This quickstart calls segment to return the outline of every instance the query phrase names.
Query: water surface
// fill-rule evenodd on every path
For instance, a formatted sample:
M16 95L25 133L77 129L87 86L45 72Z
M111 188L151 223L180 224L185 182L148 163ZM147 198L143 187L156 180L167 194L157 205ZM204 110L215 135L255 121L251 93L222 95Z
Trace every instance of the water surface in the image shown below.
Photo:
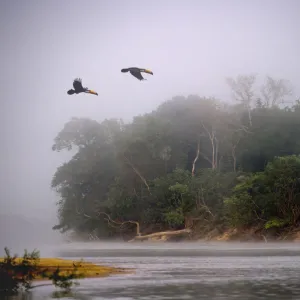
M216 243L154 244L142 243L138 244L104 243L75 244L69 244L57 249L53 248L58 256L66 258L77 259L83 257L87 260L98 264L137 269L135 274L117 275L106 278L80 280L80 286L75 288L72 295L68 295L65 299L99 300L113 299L118 300L179 299L212 299L217 300L228 299L300 299L300 248L298 243L286 244L238 244ZM54 287L44 287L35 290L24 298L24 300L52 299L59 296Z

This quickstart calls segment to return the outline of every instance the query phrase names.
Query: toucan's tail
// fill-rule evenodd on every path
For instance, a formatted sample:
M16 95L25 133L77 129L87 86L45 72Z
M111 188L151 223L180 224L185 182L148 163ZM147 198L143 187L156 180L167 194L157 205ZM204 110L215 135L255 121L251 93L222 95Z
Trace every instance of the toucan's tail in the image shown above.
M70 95L74 94L75 92L75 90L71 89L70 90L69 89L67 93Z
M124 73L129 71L129 69L128 69L124 68L126 69L121 69L121 73L122 71Z

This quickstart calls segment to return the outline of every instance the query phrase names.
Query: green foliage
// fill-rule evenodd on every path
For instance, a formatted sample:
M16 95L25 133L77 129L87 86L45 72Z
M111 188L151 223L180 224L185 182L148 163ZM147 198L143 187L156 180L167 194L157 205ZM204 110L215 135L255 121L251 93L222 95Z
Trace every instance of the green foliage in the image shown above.
M48 279L52 280L53 284L57 287L67 290L67 291L70 290L73 285L78 285L78 282L74 281L74 279L84 278L83 274L79 274L77 273L78 269L78 265L77 264L73 264L73 268L71 272L67 272L66 274L62 274L60 269L58 266L56 269L53 273L48 276Z
M178 168L176 168L173 172L155 179L152 186L152 197L150 197L152 211L155 212L156 216L151 215L156 221L160 222L163 226L167 225L173 228L179 228L184 226L184 216L193 208L194 204L192 198L191 189L191 177L189 172Z
M271 219L265 223L265 229L268 229L276 227L279 228L286 226L288 224L288 220L283 220L278 218L275 218Z
M232 225L237 226L253 225L258 222L263 223L266 229L273 227L282 227L288 225L296 225L299 220L300 216L300 157L295 155L281 157L276 157L268 163L264 171L253 175L243 182L239 184L234 188L232 196L225 200L225 204L227 208L228 215Z
M131 123L125 124L121 121L113 119L100 122L84 118L74 118L68 122L55 138L53 147L53 151L77 150L71 160L58 168L52 179L52 187L59 193L58 211L59 223L53 229L64 231L72 230L78 233L96 233L98 237L109 238L119 234L119 229L110 226L104 217L97 217L97 212L106 212L115 220L122 222L130 220L138 221L142 229L153 228L165 229L172 228L184 228L187 218L193 218L212 225L249 226L256 224L267 227L276 225L272 220L288 220L284 226L296 225L299 219L299 210L298 188L300 143L298 137L300 133L300 106L297 100L293 106L280 108L280 103L290 94L289 83L283 80L268 77L257 93L254 88L256 75L244 75L227 81L237 103L230 105L213 98L208 98L191 95L187 97L179 96L163 103L153 112L140 116L136 116ZM134 226L127 226L125 230L134 235Z
M173 211L166 212L164 215L165 215L165 220L171 228L172 227L176 227L181 226L183 225L185 220L184 221L184 216L182 210L180 208Z
M11 256L9 249L5 248L6 255L4 258L3 262L0 262L0 291L17 292L22 286L27 290L31 288L32 281L38 274L38 270L37 265L39 261L39 251L33 251L32 253L28 253L26 249L20 262L17 261L17 255Z
M251 225L254 219L253 206L251 197L247 192L243 192L238 195L239 196L234 195L224 200L225 207L225 211L228 215L228 222L231 226L236 227Z
M43 278L51 280L55 286L68 290L74 285L78 283L73 279L83 278L83 274L78 274L78 265L74 263L72 271L61 273L59 266L54 272L50 272L48 268L42 268L38 266L40 261L39 251L34 250L33 252L29 253L25 249L23 257L19 260L17 255L11 256L9 249L5 248L6 255L2 261L0 261L0 292L11 293L17 293L21 289L29 290L35 287L32 284L33 280L39 278Z

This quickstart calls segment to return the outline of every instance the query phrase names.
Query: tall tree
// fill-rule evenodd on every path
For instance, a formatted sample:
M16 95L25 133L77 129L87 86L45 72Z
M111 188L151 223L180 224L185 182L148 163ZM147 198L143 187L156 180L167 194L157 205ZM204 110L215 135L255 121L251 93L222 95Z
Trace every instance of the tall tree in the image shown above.
M117 236L121 229L129 234L136 235L136 224L139 224L139 232L149 232L157 230L180 229L191 225L195 219L201 221L204 229L225 221L226 210L229 206L224 207L224 197L230 197L238 178L248 178L250 172L262 172L270 161L276 156L300 154L300 143L297 138L300 133L300 114L299 103L283 109L276 105L284 94L284 88L268 94L269 102L275 105L266 105L260 98L260 105L255 104L254 86L255 76L240 76L236 79L228 81L240 105L230 105L213 98L208 98L191 95L187 97L176 97L163 103L153 112L135 117L131 123L125 124L120 120L112 119L99 122L85 118L72 118L57 135L54 140L53 150L58 152L66 149L75 153L69 161L58 168L52 179L52 186L60 196L58 203L59 224L54 228L64 231L73 230L78 233L87 233L100 237ZM250 209L247 196L244 200L247 204L241 211L246 216ZM114 221L109 221L107 214ZM116 224L127 224L120 227Z
M266 78L265 82L262 86L261 88L261 92L263 100L262 104L266 107L272 107L277 106L280 104L285 104L286 102L286 97L290 95L292 95L292 89L291 85L289 81L283 79L279 79L277 80L269 76L266 76Z
M233 93L235 100L239 102L246 110L248 114L249 124L252 127L252 123L251 108L253 104L255 94L254 89L254 84L256 80L256 75L250 74L252 75L239 75L236 79L230 78L226 78L226 82L230 87Z

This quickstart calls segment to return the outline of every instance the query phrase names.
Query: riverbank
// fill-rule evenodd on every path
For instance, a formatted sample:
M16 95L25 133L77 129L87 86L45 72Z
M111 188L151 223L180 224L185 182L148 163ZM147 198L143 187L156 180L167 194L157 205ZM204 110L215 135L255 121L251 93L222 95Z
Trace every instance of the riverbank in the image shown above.
M232 241L237 242L278 242L282 241L289 242L300 242L300 227L295 228L281 229L276 228L266 229L259 227L255 227L240 229L235 228L225 229L221 229L215 228L210 230L196 227L192 230L188 229L175 231L157 232L136 237L127 241L128 242L140 242L144 241L155 242L177 242L216 241L224 241L228 242Z
M197 240L223 241L246 242L279 242L283 241L288 242L300 242L300 227L295 228L277 229L279 228L264 229L260 227L251 227L249 228L240 229L236 228L232 228L224 230L219 230L216 228L212 230L207 232L203 232L195 230L193 233L192 240Z
M149 227L143 229L141 235L124 234L123 238L123 242L127 243L156 242L162 243L165 242L192 242L203 241L248 242L300 242L300 226L285 228L277 228L275 227L267 229L263 228L260 224L255 227L242 228L223 228L220 226L216 227L208 226L204 226L201 224L196 224L190 228L188 228L177 230L170 230L156 231ZM92 241L86 238L75 236L67 238L67 243L86 242ZM94 241L100 240L97 237Z

